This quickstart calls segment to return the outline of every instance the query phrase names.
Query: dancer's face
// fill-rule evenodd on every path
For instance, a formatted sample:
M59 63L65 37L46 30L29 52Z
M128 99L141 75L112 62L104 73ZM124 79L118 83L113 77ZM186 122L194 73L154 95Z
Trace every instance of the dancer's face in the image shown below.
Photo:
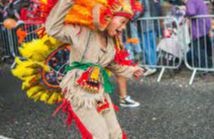
M126 27L126 25L128 22L129 21L128 18L121 16L114 16L110 24L108 25L107 30L108 34L112 37L116 36L120 36L122 33L122 32Z

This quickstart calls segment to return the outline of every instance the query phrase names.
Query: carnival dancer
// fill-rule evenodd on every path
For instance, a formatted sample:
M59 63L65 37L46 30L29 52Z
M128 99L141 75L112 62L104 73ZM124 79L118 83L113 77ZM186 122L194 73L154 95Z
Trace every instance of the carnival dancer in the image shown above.
M12 71L14 75L23 80L22 88L27 90L27 95L35 100L40 100L51 104L55 102L62 101L62 104L55 110L54 116L60 109L67 115L67 119L66 123L70 126L73 119L80 130L83 139L123 139L127 137L122 130L117 120L114 107L109 96L112 92L112 86L109 80L109 70L117 76L121 76L129 79L138 78L142 75L143 71L141 67L131 65L132 62L125 59L128 55L124 49L120 40L120 36L128 21L134 15L134 11L140 9L135 3L135 1L111 0L74 0L59 0L52 9L45 23L45 28L47 35L40 39L32 41L32 43L23 45L20 52L29 60L25 61L21 61L17 59L17 67ZM46 78L50 79L48 75L52 75L55 73L47 74L45 72L49 70L47 66L54 65L55 69L62 69L57 67L56 59L52 57L47 59L52 63L43 62L46 55L56 49L61 43L66 43L70 45L70 51L69 66L64 68L66 73L60 83L60 87L63 94L59 95L53 88L46 91L44 91L47 86L50 87ZM36 81L41 81L43 78L44 82L40 83L35 87ZM39 74L42 70L42 78L41 78ZM35 70L35 67L41 68ZM29 69L24 72L23 74L24 69ZM36 74L33 76L30 74Z
M108 7L103 4L94 4L94 2L84 3L88 5L93 5L92 9L93 19L95 30L91 30L91 29L82 25L80 17L74 17L76 13L67 17L65 16L69 12L74 12L76 9L79 12L85 12L78 8L78 3L70 0L60 0L52 10L46 22L46 33L63 42L72 44L71 45L70 66L66 69L68 70L60 85L65 94L62 108L71 118L73 117L79 127L84 138L109 139L116 139L123 138L123 134L116 117L111 100L108 94L112 91L105 68L107 68L115 74L126 77L126 78L139 77L142 73L142 69L136 66L128 66L121 62L120 55L123 50L119 50L121 47L120 40L118 39L126 25L129 19L133 16L133 12L131 8L130 2L118 1ZM108 16L108 22L102 24L101 18L106 18L107 12L111 13L112 17ZM69 18L71 22L75 23L71 25L64 24L65 18ZM106 11L101 14L104 8ZM72 7L73 11L69 9Z

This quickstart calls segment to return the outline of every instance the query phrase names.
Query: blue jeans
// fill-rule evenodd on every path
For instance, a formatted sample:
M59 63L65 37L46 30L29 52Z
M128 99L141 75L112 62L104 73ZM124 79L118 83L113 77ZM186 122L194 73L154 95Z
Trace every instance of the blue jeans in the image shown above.
M139 39L139 43L138 44L134 44L130 43L125 45L125 47L128 51L130 55L129 58L130 59L134 59L134 53L138 53L142 52L142 48L141 47L139 33L137 27L137 22L130 22L128 26L129 27L128 29L129 33L129 37L131 38L135 38Z
M142 60L143 64L145 64L151 66L151 67L156 65L157 64L157 60L156 45L156 33L153 31L147 31L149 32L145 32L141 35L144 35L141 37L141 41L143 48L143 62Z
M130 36L131 38L135 38L139 39L139 43L135 44L131 44L135 52L138 53L142 52L141 45L140 46L140 41L139 37L140 39L137 27L137 22L130 22L129 26L130 24Z

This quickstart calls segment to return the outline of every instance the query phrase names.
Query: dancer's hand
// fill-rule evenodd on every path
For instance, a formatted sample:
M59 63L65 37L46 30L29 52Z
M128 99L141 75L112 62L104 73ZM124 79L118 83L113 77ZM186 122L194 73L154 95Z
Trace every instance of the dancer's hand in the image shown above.
M143 68L137 67L136 68L133 74L133 76L136 78L134 79L139 79L140 76L143 76L144 70Z

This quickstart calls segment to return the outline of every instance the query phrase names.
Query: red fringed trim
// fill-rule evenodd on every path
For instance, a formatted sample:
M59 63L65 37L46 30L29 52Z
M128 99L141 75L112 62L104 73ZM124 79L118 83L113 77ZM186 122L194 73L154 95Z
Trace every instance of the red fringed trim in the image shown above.
M119 107L117 105L113 104L112 104L115 111L118 112L119 112Z
M40 4L37 10L37 12L41 13L39 15L39 17L40 19L45 22L45 21L51 10L55 5L58 1L59 0L48 0L47 3L48 4L40 3Z
M104 101L105 102L98 102L97 105L97 110L100 114L101 113L106 110L110 108L110 105L108 101L107 100L106 98ZM119 111L119 107L113 104L112 105L113 109L117 112Z
M125 132L123 131L122 135L122 139L128 139Z
M131 60L127 60L127 59L129 55L128 51L125 49L123 44L122 43L120 38L116 37L115 38L115 48L116 52L114 60L114 62L120 65L134 66L137 64L133 64L135 63Z
M72 111L70 104L67 100L63 99L62 102L62 104L56 109L52 115L53 116L55 116L61 109L63 113L67 114L66 125L67 123L69 129L72 123L73 116Z
M80 86L84 86L86 83L86 82L89 78L90 71L93 69L91 67L89 68L84 72L83 72L81 76L77 81L77 82Z
M128 51L124 49L125 50L120 50L116 51L115 58L114 59L115 63L122 65L132 66L131 65L133 66L133 61L131 60L126 60L126 59L129 55Z
M104 24L105 25L108 21L109 20L113 17L113 14L111 10L110 9L106 9L103 11L101 11L100 19L99 19L101 24Z
M117 12L113 15L116 16L121 16L125 17L129 19L132 19L133 17L133 15L125 12Z
M131 7L134 12L135 9L135 1L137 0L130 0Z
M98 102L97 110L100 114L101 113L106 110L110 108L110 106L107 100L105 98L105 102L104 103L100 102Z
M29 9L24 9L26 10L22 11L21 16L22 20L30 22L28 21L30 21L38 23L44 23L50 12L53 7L54 7L58 0L47 0L47 4L45 3L40 2L37 0L30 0L32 4L31 4Z
M72 120L74 120L81 133L82 137L82 139L93 139L93 136L92 135L83 124L76 114L73 112L70 102L65 99L63 99L62 102L62 104L57 108L53 114L54 117L61 109L63 113L67 114L66 125L67 123L68 127L70 127L72 123Z
M26 21L27 20L27 16L28 10L26 8L22 8L20 12L20 16L21 20Z
M108 0L108 4L111 8L112 7L115 5L120 5L119 1L117 0Z

